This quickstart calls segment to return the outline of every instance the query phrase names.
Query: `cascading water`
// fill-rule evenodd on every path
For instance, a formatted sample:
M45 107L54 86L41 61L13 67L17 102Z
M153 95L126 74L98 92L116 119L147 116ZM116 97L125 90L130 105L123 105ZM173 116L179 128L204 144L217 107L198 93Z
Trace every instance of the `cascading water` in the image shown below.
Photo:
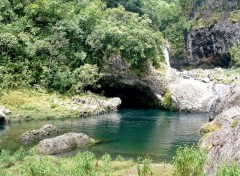
M168 67L170 68L171 66L170 65L169 56L169 52L166 46L163 46L161 47L164 55L165 61Z

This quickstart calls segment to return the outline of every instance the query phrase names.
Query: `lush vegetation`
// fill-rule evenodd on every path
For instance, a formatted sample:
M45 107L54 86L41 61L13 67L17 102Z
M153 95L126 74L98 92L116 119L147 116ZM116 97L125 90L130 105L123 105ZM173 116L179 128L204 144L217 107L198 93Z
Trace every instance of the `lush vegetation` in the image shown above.
M165 45L162 33L158 30L153 28L152 21L147 15L129 12L125 10L123 6L118 6L115 8L107 8L107 3L97 0L75 1L77 0L67 1L60 0L12 1L5 0L0 2L0 74L1 88L14 88L25 87L44 88L50 90L56 90L62 92L70 91L75 93L82 91L85 86L94 85L98 77L99 71L95 64L100 68L108 58L113 55L119 54L130 62L132 66L141 69L144 62L151 61L156 67L163 60L162 53L160 46ZM86 74L82 74L83 72L88 73L93 73L92 78L85 78ZM125 5L128 10L128 3ZM108 6L116 6L109 4Z
M116 55L120 55L129 62L134 69L145 71L143 65L149 61L156 67L164 60L160 46L167 45L166 40L171 44L172 52L172 56L179 57L183 57L184 45L184 31L187 26L187 21L191 7L192 0L176 0L172 1L164 0L132 0L128 1L124 0L89 0L81 1L73 0L69 1L57 0L13 1L5 0L0 2L0 88L11 88L28 87L58 91L61 93L67 92L76 93L82 92L86 86L96 86L95 84L100 77L99 72L108 59Z

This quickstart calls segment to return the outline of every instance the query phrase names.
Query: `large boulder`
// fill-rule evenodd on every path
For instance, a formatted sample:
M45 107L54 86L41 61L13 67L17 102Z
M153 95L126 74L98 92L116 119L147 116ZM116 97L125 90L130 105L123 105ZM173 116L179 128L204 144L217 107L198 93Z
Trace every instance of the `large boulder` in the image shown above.
M182 111L195 112L208 112L210 108L211 104L216 97L215 93L213 91L212 86L211 84L207 84L196 80L186 79L180 79L180 81L170 85L169 88L171 95L173 106L174 108Z
M19 137L21 142L25 144L29 144L29 143L44 139L45 138L51 136L51 135L59 133L59 130L55 126L47 124L47 125L42 126L39 130L28 131L24 133Z
M239 139L240 131L240 86L234 86L228 94L220 101L216 103L218 104L213 105L211 109L212 109L211 116L214 121L210 122L211 126L217 126L216 130L210 133L204 135L200 143L200 147L207 150L208 154L208 165L206 165L206 173L210 175L215 173L217 168L224 164L230 164L234 162L240 163L240 137Z
M79 147L83 147L88 145L92 143L93 141L93 139L86 135L81 133L67 133L60 136L58 136L54 138L47 139L40 141L39 145L37 147L38 151L43 154L49 154L49 155L53 154L57 154L72 150L73 149Z
M185 79L181 78L176 81L176 82L169 84L169 90L171 93L172 105L174 109L177 109L181 111L194 112L209 112L212 105L216 100L221 100L230 90L229 86L221 84L204 83L204 82L198 80L190 79Z

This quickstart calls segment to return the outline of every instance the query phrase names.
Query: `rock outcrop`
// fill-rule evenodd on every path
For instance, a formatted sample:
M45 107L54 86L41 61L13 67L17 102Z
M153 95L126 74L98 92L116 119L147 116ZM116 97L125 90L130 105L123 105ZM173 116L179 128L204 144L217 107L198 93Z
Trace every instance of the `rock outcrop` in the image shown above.
M218 103L212 106L211 117L215 120L211 122L211 126L218 126L218 128L214 131L205 135L202 140L200 144L201 148L206 149L208 153L208 163L210 163L206 165L206 171L208 175L214 174L217 168L224 164L230 164L234 162L240 163L240 137L239 139L240 131L240 86L234 86L228 94Z
M113 111L117 110L120 106L122 102L120 98L116 97L107 98L102 96L96 95L92 93L89 90L89 94L88 96L76 97L72 97L72 100L70 101L62 101L58 99L54 99L53 101L55 105L56 104L62 107L72 111L78 112L79 116L97 115L109 112L109 111Z
M184 79L180 79L178 83L170 84L169 89L171 93L172 102L174 108L180 110L180 111L197 112L208 112L210 108L211 104L216 97L212 89L212 85L200 82L200 81Z
M88 145L92 143L93 141L93 139L86 135L81 133L67 133L60 136L58 136L54 138L47 139L40 141L39 146L38 144L37 149L40 153L45 154L51 155L53 154L57 154L72 150L73 149L79 147L83 147Z
M3 106L1 106L0 109L0 122L5 123L9 123L10 121L9 117L7 116L11 114L11 111Z
M166 73L165 69L157 70L153 67L151 63L147 63L141 67L142 71L135 71L131 68L130 64L119 55L115 55L110 58L112 59L105 60L103 64L104 66L104 72L106 73L100 80L101 87L98 93L103 92L104 95L108 97L112 97L116 96L121 98L123 107L149 107L153 108L160 107L160 103L159 98L164 92L166 82L165 77L166 77L165 73Z
M57 129L58 128L52 125L48 125L48 124L43 126L38 130L28 131L23 134L19 137L21 142L25 144L28 144L32 142L37 142L35 141L41 140L52 135L59 133L59 130Z
M223 99L222 95L226 95L229 90L229 86L222 84L216 84L207 78L203 78L198 80L190 76L186 78L180 76L180 73L174 69L168 68L163 67L159 69L154 68L150 63L146 64L144 68L145 72L139 75L131 70L129 64L123 59L119 56L114 56L116 57L110 59L113 63L110 62L105 64L105 72L107 72L100 81L101 86L101 91L103 91L105 96L110 97L116 96L121 98L123 107L125 106L129 108L129 107L158 108L170 108L165 106L162 102L165 98L166 92L170 92L171 95L170 100L172 104L171 108L181 111L192 112L209 112L212 103L219 99Z
M202 0L197 2L192 13L192 23L193 29L186 32L185 39L185 44L187 53L188 63L195 65L200 65L205 63L207 67L210 65L214 66L229 67L231 59L230 57L229 50L233 44L239 44L240 38L240 28L239 13L240 1L238 0L224 1L226 0Z
M201 81L190 79L179 79L178 81L173 83L169 85L169 89L171 93L172 105L174 109L177 109L181 111L190 112L209 112L211 107L213 103L219 100L221 101L224 97L230 91L230 87L228 85L220 84L205 83Z

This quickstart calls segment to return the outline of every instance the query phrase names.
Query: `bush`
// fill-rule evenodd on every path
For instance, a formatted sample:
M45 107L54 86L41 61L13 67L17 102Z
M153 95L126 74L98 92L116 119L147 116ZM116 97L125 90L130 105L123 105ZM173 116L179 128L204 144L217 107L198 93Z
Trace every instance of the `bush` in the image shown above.
M184 147L177 150L176 155L174 158L173 164L175 168L173 176L203 176L204 174L204 168L206 160L206 153L202 151L195 147Z
M163 98L161 102L161 105L165 108L169 110L174 110L172 103L171 93L168 89L165 93Z
M234 44L230 49L230 53L233 61L235 65L240 66L240 45L236 44Z
M73 73L74 80L73 81L73 90L76 92L82 92L85 87L90 86L97 86L96 84L98 80L99 80L101 76L98 72L98 67L95 65L86 64L82 66L81 67L76 69Z

